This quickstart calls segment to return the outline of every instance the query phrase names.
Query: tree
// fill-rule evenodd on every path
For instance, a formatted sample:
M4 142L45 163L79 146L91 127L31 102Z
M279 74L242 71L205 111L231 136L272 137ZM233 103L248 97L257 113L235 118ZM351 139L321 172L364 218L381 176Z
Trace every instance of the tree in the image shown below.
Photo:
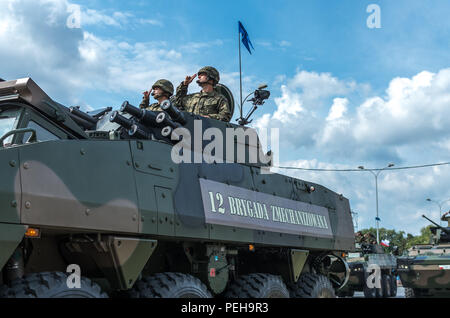
M390 242L389 247L383 247L384 251L391 254L396 246L400 255L404 253L408 249L414 245L421 244L430 244L430 238L432 234L430 229L431 225L421 229L421 235L415 236L409 233L405 233L404 231L399 231L382 228L379 229L380 240L387 240ZM368 229L364 229L360 231L363 235L369 232L376 236L376 228L370 228Z

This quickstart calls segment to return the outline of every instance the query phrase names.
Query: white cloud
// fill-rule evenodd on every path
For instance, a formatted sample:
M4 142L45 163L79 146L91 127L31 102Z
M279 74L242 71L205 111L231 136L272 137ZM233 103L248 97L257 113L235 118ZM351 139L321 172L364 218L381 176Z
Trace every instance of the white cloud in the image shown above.
M81 7L81 26L83 27L91 25L103 25L115 27L120 27L150 24L156 26L163 26L162 20L137 18L135 15L129 12L124 12L116 11L109 15L105 13L100 11L87 8Z
M327 121L331 121L341 119L347 111L348 99L344 98L336 98L333 100L333 104L326 119Z
M393 160L397 166L404 166L449 161L450 131L445 128L450 126L450 69L443 69L435 73L424 71L410 78L394 78L388 85L384 96L369 96L370 88L366 85L341 80L327 73L300 71L292 78L279 77L281 94L274 98L276 108L274 112L264 114L256 120L256 127L280 127L280 154L281 166L290 166L306 168L354 169L360 165L370 168L383 167ZM450 197L450 166L440 166L432 168L388 171L382 172L378 178L381 226L419 233L421 227L429 224L420 215L426 214L437 220L439 210L424 199L428 197L444 199ZM375 177L367 172L328 172L281 170L302 179L321 184L349 198L352 209L360 214L360 227L375 226ZM286 156L294 159L296 155L300 157L307 155L307 159L286 161ZM450 202L445 208L450 209Z
M50 0L33 1L11 0L0 2L0 19L2 28L0 34L0 60L4 61L1 75L10 79L31 76L56 100L72 103L83 90L97 90L109 92L117 92L126 91L135 93L147 88L158 78L179 78L188 73L188 66L183 62L181 53L174 49L168 49L165 42L130 42L100 37L81 29L67 27L66 22L70 12L66 11L70 3L64 0ZM132 17L131 13L115 12L110 16L88 9L83 9L82 19L87 24L102 24L114 26L124 26Z
M425 200L429 197L442 200L450 197L450 166L444 166L436 168L390 171L383 171L378 178L379 214L381 221L380 226L386 228L406 231L413 234L419 234L421 228L428 225L428 221L422 218L422 213L439 223L439 207ZM375 227L376 206L375 193L375 178L371 173L362 171L350 172L329 172L294 170L273 169L276 173L286 174L306 181L320 184L337 193L342 193L350 202L350 209L358 213L359 229L371 227ZM298 159L300 160L282 162L279 166L297 167L311 169L354 169L355 165L344 165L333 162L323 162L316 159L308 160ZM442 205L442 212L450 210L450 201Z
M214 48L219 46L223 46L223 41L219 39L217 39L213 41L203 42L190 42L181 46L181 50L182 49L186 51L197 51L202 50L206 48Z
M292 78L285 81L287 82L281 85L281 96L273 98L277 108L272 114L261 117L255 120L254 126L258 128L269 127L274 127L283 128L280 132L283 141L297 146L313 143L320 128L323 124L323 118L321 118L321 113L327 106L328 98L341 95L352 92L357 86L353 81L342 81L328 73L321 73L300 71ZM286 77L277 77L278 82Z

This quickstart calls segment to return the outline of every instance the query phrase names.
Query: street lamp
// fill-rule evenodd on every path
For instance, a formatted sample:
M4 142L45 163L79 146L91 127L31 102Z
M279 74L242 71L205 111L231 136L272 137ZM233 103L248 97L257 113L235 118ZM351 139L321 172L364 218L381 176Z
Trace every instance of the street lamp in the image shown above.
M378 184L377 179L379 174L385 169L393 167L394 165L393 163L389 163L387 166L381 169L365 169L364 166L359 166L358 169L371 172L374 176L375 177L376 195L376 222L377 240L377 244L381 243L380 242L379 237L379 220L380 222L378 207ZM372 171L374 170L378 171L376 172Z
M446 202L450 201L450 199L445 200L440 202L438 202L429 198L427 198L426 201L432 202L438 205L440 210L439 217L439 219L442 215L442 205ZM443 220L440 220L440 225L442 221Z

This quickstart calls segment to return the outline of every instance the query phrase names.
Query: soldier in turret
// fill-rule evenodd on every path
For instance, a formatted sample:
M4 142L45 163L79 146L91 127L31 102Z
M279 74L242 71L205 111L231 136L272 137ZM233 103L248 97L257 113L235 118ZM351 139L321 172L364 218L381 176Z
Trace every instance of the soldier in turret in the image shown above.
M355 242L358 243L359 243L359 244L364 242L363 239L363 235L361 231L359 231L355 233Z
M169 81L164 79L160 79L153 84L151 90L143 92L143 98L141 104L138 106L142 109L154 111L161 111L160 104L165 100L169 99L173 95L174 89L173 84ZM151 94L157 102L149 105L149 100Z
M202 116L224 121L228 122L231 118L231 114L229 110L228 102L226 98L215 90L214 88L220 80L220 76L218 71L213 67L207 66L200 69L197 74L190 76L186 76L186 79L177 87L176 94L176 102L179 109L185 111L191 112ZM193 81L196 76L198 76L197 84L203 89L198 93L187 95L188 88L189 84Z

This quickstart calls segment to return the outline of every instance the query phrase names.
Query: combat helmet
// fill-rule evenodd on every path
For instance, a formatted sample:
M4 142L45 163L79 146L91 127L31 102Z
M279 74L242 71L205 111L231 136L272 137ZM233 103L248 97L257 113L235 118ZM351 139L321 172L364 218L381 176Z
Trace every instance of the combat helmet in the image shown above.
M214 81L214 85L215 85L220 81L220 77L219 73L216 68L215 68L211 66L205 66L198 71L197 74L202 73L206 73L210 79L211 79Z
M157 80L152 86L152 90L155 87L160 87L163 91L169 95L168 97L172 96L174 92L174 88L172 83L170 81L163 79L159 79L161 80Z

